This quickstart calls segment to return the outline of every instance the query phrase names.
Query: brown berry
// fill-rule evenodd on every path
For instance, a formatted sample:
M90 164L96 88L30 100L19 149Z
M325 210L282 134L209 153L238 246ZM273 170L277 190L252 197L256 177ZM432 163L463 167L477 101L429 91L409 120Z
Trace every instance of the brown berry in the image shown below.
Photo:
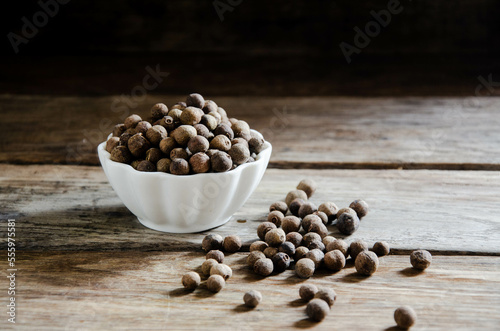
M142 119L139 115L135 114L133 114L129 116L124 120L124 125L126 129L133 128L140 122L142 121Z
M295 255L295 260L299 260L305 257L305 256L309 251L310 250L306 247L304 246L300 246L296 248Z
M185 288L189 290L193 290L197 288L200 284L201 283L201 279L199 274L195 272L187 272L182 278L182 283Z
M116 146L112 151L110 157L111 160L116 162L125 163L129 164L132 160L132 155L129 150L126 146Z
M329 308L328 304L323 300L315 298L316 299L313 299L307 304L306 311L307 314L310 319L316 322L321 322L328 314L330 309Z
M324 259L324 255L326 255L319 249L313 249L306 253L305 258L309 259L313 261L315 265L315 268L317 268L322 265Z
M359 219L363 218L367 214L369 210L369 206L368 205L364 200L358 199L359 200L355 200L348 206L351 208L356 212Z
M171 133L172 138L174 138L177 143L178 144L185 147L188 144L189 140L197 135L197 131L196 130L193 126L189 125L181 125L178 127L173 131Z
M394 317L395 321L399 328L406 329L407 329L414 325L417 319L417 317L416 313L411 307L407 306L404 306L397 308L394 313Z
M410 257L410 261L414 269L424 270L429 267L432 261L432 257L431 253L426 250L416 250L411 253Z
M278 252L286 253L288 256L293 257L295 254L295 246L293 243L286 241L280 245L278 249L280 251Z
M323 300L327 303L330 308L332 307L336 299L336 293L333 289L327 288L322 288L324 289L320 289L315 295L315 298Z
M225 237L223 243L223 247L226 252L231 253L237 252L241 248L242 244L241 239L236 235L230 235Z
M202 95L201 95L197 93L193 93L189 95L188 95L185 102L188 107L191 106L196 107L201 109L202 108L205 106L205 101Z
M153 106L150 111L151 112L151 116L153 120L157 120L163 118L163 117L168 115L168 107L163 103L158 103L154 105Z
M154 145L158 146L161 140L167 137L167 131L163 126L159 125L155 125L153 126L147 130L146 134L146 138Z
M218 125L217 126L213 131L215 136L219 135L223 135L227 137L229 140L230 142L234 137L234 133L230 126L224 123L222 123Z
M180 117L182 113L182 109L186 108L185 107L181 109L172 107L172 109L168 112L168 116L171 117L175 125L179 124L180 122Z
M337 239L332 236L326 236L322 238L322 241L325 246L326 247L329 243L333 242Z
M168 158L163 158L159 160L156 165L157 167L157 171L161 172L170 173L170 168L171 160Z
M205 137L198 135L189 140L188 144L188 148L190 152L194 154L200 152L206 152L209 147L209 143L208 141Z
M282 229L278 228L277 229L273 229L267 232L265 236L265 240L269 245L273 247L277 247L282 244L286 239L286 235L285 233Z
M350 252L350 248L348 244L343 240L342 239L338 239L326 245L326 251L328 252L336 249L342 252L345 257L347 258Z
M301 218L303 218L308 215L313 214L317 209L316 205L308 201L305 201L300 207L298 212L298 216Z
M292 232L298 232L300 228L301 224L301 220L297 217L293 216L287 216L283 218L281 222L281 226L283 230L286 234L288 234Z
M138 163L137 168L136 170L144 172L155 172L156 170L156 165L153 163L147 160L143 160Z
M207 280L207 289L210 291L215 293L220 292L225 285L225 281L223 277L217 274L213 274L215 275L211 275Z
M261 259L266 258L265 254L262 251L256 250L252 251L251 251L247 258L246 263L247 261L248 266L253 267L253 266L257 260Z
M184 125L190 125L194 126L196 124L200 123L203 112L201 109L195 107L187 106L182 112L180 116L180 122Z
M351 257L354 261L356 259L357 255L363 251L367 251L368 250L368 246L366 242L365 241L360 239L357 239L352 242L351 243L349 249Z
M189 158L189 163L193 172L196 173L205 173L209 171L210 171L211 165L210 158L204 153L199 152L195 154Z
M251 251L249 252L255 251L259 251L263 252L265 249L269 247L269 246L266 242L262 241L256 241L251 244L249 250Z
M346 260L345 255L338 249L327 252L324 257L324 263L327 268L333 271L338 271L345 267Z
M374 252L368 251L361 251L355 259L355 267L357 272L362 275L369 276L373 274L377 270L379 263L378 257Z
M136 125L135 130L136 133L140 133L144 135L145 136L147 131L152 127L151 123L150 123L146 121L141 121Z
M268 247L263 251L264 255L268 258L271 258L280 251L279 250L277 247Z
M216 103L214 101L210 100L205 100L204 106L202 109L204 112L206 114L213 111L217 111L218 107Z
M149 161L156 165L159 160L164 156L160 149L158 148L151 148L147 150L145 156L145 160Z
M170 165L170 173L176 175L188 175L189 173L189 166L188 162L184 159L177 158L177 159L172 160L171 164Z
M216 128L218 124L217 120L215 117L208 114L206 114L201 117L200 123L206 127L209 131L214 131Z
M221 151L217 151L211 158L211 167L214 172L225 172L231 169L231 168L233 164L231 158L227 153Z
M270 275L273 271L274 270L274 266L272 260L269 258L262 258L264 259L260 259L255 262L253 268L254 272L262 276L266 276Z
M175 148L171 151L169 156L171 160L180 159L182 159L187 160L189 156L188 152L183 148L182 148L178 147L180 148Z
M250 156L250 153L249 148L242 144L236 144L231 146L228 152L232 159L234 164L239 165L243 164L247 162Z
M315 285L309 284L305 284L301 286L299 290L299 295L301 299L307 302L313 299L318 291L318 289Z
M278 272L279 273L285 271L290 265L290 258L288 254L281 252L276 253L271 259L273 263L274 267L274 271Z
M376 242L373 246L372 251L378 255L379 257L388 255L390 252L390 248L387 242L383 241L378 241L380 242Z
M308 258L302 258L296 262L295 269L295 273L301 278L310 278L314 273L315 269L315 265L314 261Z
M286 241L291 242L296 248L300 246L302 242L303 238L303 237L300 233L296 232L288 232L286 236Z
M206 255L206 259L213 259L217 261L219 263L223 263L224 259L224 254L222 251L218 250L210 250Z
M151 146L150 142L144 137L142 133L138 133L134 135L128 140L127 145L132 155L138 158L142 157L145 153Z
M282 201L277 201L270 206L269 211L271 212L275 210L277 210L283 213L283 215L287 215L286 214L288 210L288 207L286 203Z
M210 271L213 266L218 264L218 262L214 259L208 259L203 262L201 267L202 273L203 275L208 276L210 275Z
M220 250L222 247L223 240L222 236L221 236L217 234L207 234L202 241L202 249L206 252L208 252L214 250Z
M113 136L116 137L120 137L125 131L127 129L124 124L118 124L114 126L113 131Z
M296 199L298 198L303 200L306 201L307 199L307 195L304 191L300 190L293 190L288 193L285 199L286 204L290 207L291 202Z
M339 209L336 216L337 216L337 220L343 213L348 213L354 216L357 216L356 212L351 208L342 208L340 209Z
M257 306L260 302L262 299L262 295L259 291L253 290L250 291L245 293L243 299L245 305L251 308L253 308Z
M226 280L232 277L232 269L227 265L222 263L218 263L217 265L212 266L212 268L210 270L210 275L219 275L221 276Z
M178 146L175 140L171 137L166 137L160 141L159 146L160 150L166 155L170 155L170 153L173 149L178 147Z
M264 241L265 240L265 236L270 230L275 229L277 228L275 224L270 222L264 222L260 224L259 225L257 228L257 234L260 239Z
M274 210L276 211L273 211L268 214L267 221L273 223L278 227L280 227L282 224L282 220L284 219L284 215L280 211Z
M325 202L318 206L318 211L325 213L328 218L328 221L331 222L337 218L338 207L337 207L335 203L331 202Z
M106 148L105 148L110 154L114 148L118 146L120 141L119 137L117 137L113 136L108 139L106 143Z
M297 198L290 203L289 208L289 209L292 214L293 215L298 217L299 213L298 212L300 208L305 202L303 199Z
M297 186L297 189L300 190L304 191L307 195L308 198L311 198L312 194L313 195L317 188L317 186L316 182L310 179L302 179Z
M224 135L217 135L210 141L209 145L209 149L216 149L221 151L228 152L231 148L231 142L229 138Z
M348 235L350 235L356 231L359 227L360 222L358 216L347 212L340 215L340 216L337 221L337 227L339 231L343 234Z

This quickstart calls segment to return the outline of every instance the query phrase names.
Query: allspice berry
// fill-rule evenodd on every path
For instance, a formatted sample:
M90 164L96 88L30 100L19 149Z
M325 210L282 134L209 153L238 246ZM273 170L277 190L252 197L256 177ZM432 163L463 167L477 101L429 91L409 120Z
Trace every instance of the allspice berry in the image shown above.
M226 153L221 151L217 151L219 152L214 153L211 158L211 167L214 172L225 172L229 170L230 170L233 165L232 160L229 154Z
M237 120L233 123L231 124L231 128L233 131L235 136L237 137L241 137L242 134L245 134L250 135L250 127L247 122L246 122L242 120Z
M318 291L318 289L315 285L309 284L305 284L301 286L299 290L299 295L301 299L308 302L309 301L313 299Z
M232 253L236 252L241 249L242 245L242 243L240 237L236 235L229 235L224 238L223 245L224 250L229 253Z
M276 247L266 247L263 252L266 257L271 259L273 256L279 252L279 249Z
M295 273L301 278L310 278L314 273L315 269L315 265L314 261L309 258L302 258L296 262L295 269Z
M332 236L326 236L322 238L322 241L325 246L325 249L326 247L329 243L333 242L337 239Z
M324 263L326 267L330 270L335 271L339 271L343 268L345 267L346 262L345 255L339 250L335 249L326 253L324 256Z
M367 203L363 200L359 199L358 200L354 200L349 206L351 208L357 213L357 215L360 219L364 217L368 213L369 209L369 207Z
M300 207L298 212L298 216L301 218L303 218L308 215L313 214L317 209L316 205L308 201L305 201Z
M323 262L325 254L319 249L311 249L307 254L306 252L305 258L309 259L313 261L315 265L315 268L319 268Z
M298 246L300 247L296 247L295 255L295 259L296 261L301 259L304 258L309 251L309 249L307 247L303 246Z
M378 257L374 252L368 251L361 251L357 256L355 260L355 267L358 273L362 275L369 276L373 274L377 270L379 263Z
M214 259L206 259L202 264L201 268L203 275L208 276L210 275L210 271L212 267L218 264L218 262Z
M116 137L120 137L125 131L127 129L124 124L118 124L114 126L113 131L113 136Z
M290 203L289 208L289 209L292 214L293 215L298 217L299 213L298 212L300 208L305 202L303 199L297 198Z
M276 228L278 229L273 229L269 231L265 234L265 240L269 245L273 247L277 247L283 243L286 239L286 235L284 231L280 228Z
M222 248L223 238L218 234L207 234L202 241L202 249L206 252L208 252L212 250L219 250Z
M357 216L357 213L351 208L343 208L339 209L336 216L337 216L337 220L343 213L348 213L354 215L352 216Z
M232 159L234 164L239 165L246 163L250 157L250 152L248 148L243 144L234 144L236 145L232 145L228 152Z
M180 123L180 116L182 113L182 109L184 109L185 108L184 106L181 110L180 108L173 108L177 106L174 105L170 111L168 112L168 116L171 117L173 121L176 125Z
M222 123L218 125L217 126L214 131L213 130L215 136L219 135L223 135L227 137L229 140L229 141L233 139L234 137L234 133L230 126L224 123Z
M350 235L356 231L359 227L360 222L358 216L350 213L343 213L338 219L337 223L337 227L339 231L343 234L348 235Z
M193 155L189 158L189 164L191 168L194 173L205 173L211 170L211 164L209 156L204 153L200 152Z
M188 175L189 173L189 164L185 159L177 158L173 160L172 161L170 165L170 173L176 175Z
M313 212L313 215L319 216L325 226L326 225L330 222L329 221L328 216L323 212L316 210L318 211Z
M320 236L322 238L328 235L328 230L326 226L320 221L317 221L310 224L309 231L311 232L318 233Z
M114 148L118 146L120 141L119 137L111 137L107 140L106 144L106 148L105 148L110 154Z
M327 288L322 288L324 289L320 289L315 295L315 298L323 300L327 303L330 308L332 307L336 299L336 293L333 289Z
M394 313L394 317L395 321L399 328L406 329L407 329L414 325L417 319L417 317L416 313L411 307L407 306L404 306L397 308Z
M200 284L201 283L201 279L199 274L195 272L187 272L182 278L182 284L185 288L189 290L193 290L197 288Z
M316 322L321 322L328 314L330 310L330 308L327 303L323 300L315 298L310 301L307 305L306 309L306 313L310 319Z
M210 250L206 255L206 259L213 259L217 261L218 263L222 263L224 260L224 254L222 251L218 250Z
M159 146L160 150L166 155L170 155L170 154L173 149L178 147L178 145L175 140L171 137L166 137L160 141Z
M142 119L139 115L135 114L133 114L129 116L124 120L124 125L126 129L133 128L140 122L142 121Z
M200 123L207 127L208 130L210 131L214 131L218 124L217 120L215 117L208 114L204 114L206 115L203 115L200 121Z
M154 105L153 106L150 111L151 113L151 117L154 119L152 120L157 120L163 118L163 117L168 115L168 107L163 103L158 103Z
M217 135L210 141L209 145L209 149L216 149L221 151L228 152L231 148L231 142L229 138L227 136L223 135Z
M410 261L413 267L414 268L420 270L424 270L429 267L432 261L432 255L426 250L416 250L411 253L410 257Z
M303 237L298 231L296 232L291 232L287 233L286 237L286 241L291 242L296 248L300 246L302 242L303 238Z
M201 136L209 140L213 138L213 135L205 125L201 124L195 124L194 127L196 129L198 137L199 136Z
M147 150L145 156L145 160L149 161L156 165L159 160L164 156L160 149L154 147ZM155 169L156 171L156 166Z
M152 127L151 123L150 123L146 121L141 121L136 125L135 130L136 133L141 133L144 135L146 135L146 132Z
M167 131L163 126L159 125L154 125L146 131L146 138L154 145L158 146L161 140L167 137Z
M379 257L388 255L390 252L390 248L387 242L383 241L378 241L380 242L376 242L373 246L372 251L378 255Z
M300 228L301 224L301 220L297 217L293 216L287 216L283 218L281 222L281 226L283 230L286 234L288 234L292 232L298 232Z
M310 233L306 233L303 237L302 245L309 246L309 244L313 241L321 241L322 239L320 235L316 233L312 232Z
M264 259L260 259L255 262L253 268L254 272L262 276L268 276L273 272L274 268L273 261L269 258L262 258Z
M265 142L263 138L261 137L256 136L252 136L248 141L249 147L251 152L254 153L259 154L262 150L264 147Z
M221 115L222 121L227 122L228 120L227 112L221 107L218 107L217 109L217 113L219 113Z
M257 260L266 258L266 257L262 251L256 250L255 251L251 251L246 260L248 266L253 267L253 266Z
M238 137L231 140L232 147L233 146L237 144L242 144L248 149L249 149L248 142L244 138Z
M205 114L209 114L208 113L213 111L217 111L218 107L216 103L214 101L210 100L205 100L205 103L203 108L201 109L203 110Z
M175 129L175 130L171 132L171 137L174 138L177 143L178 144L182 146L187 146L189 140L197 135L197 131L196 130L193 126L189 125L180 125L180 126Z
M321 242L323 241L317 240L312 240L307 247L311 250L316 249L318 249L323 252L325 249L325 245Z
M284 243L280 245L278 249L280 253L281 252L286 254L290 257L293 257L295 254L295 248L294 244L288 241L285 241Z
M218 111L216 112L209 112L207 115L214 117L216 119L217 125L221 123L222 121L222 117L218 112ZM215 128L214 129L215 131Z
M188 153L184 148L178 147L179 148L175 148L171 151L169 156L171 160L178 159L182 159L186 160L189 158L189 154Z
M137 170L143 172L155 172L156 170L156 165L151 162L147 160L143 160L138 163L136 171Z
M159 160L156 165L157 167L157 171L162 172L168 173L170 172L170 168L171 160L168 158L163 158Z
M288 254L281 252L276 253L271 259L273 263L274 267L274 271L279 272L277 273L282 272L286 270L290 265L290 258Z
M262 299L262 295L259 291L253 290L250 291L245 293L243 299L244 302L246 306L253 308L257 306L261 301Z
M209 143L208 141L205 137L198 135L189 140L188 144L188 148L190 152L194 154L200 152L206 152L209 147Z
M318 207L318 211L320 211L326 214L328 218L329 222L331 222L337 218L337 213L339 209L338 208L336 204L332 202L327 202L320 204Z
M217 274L214 274L209 277L206 284L208 290L215 293L220 292L225 285L225 281L223 277Z
M259 225L257 228L257 234L260 239L264 241L265 240L265 236L270 230L275 229L277 228L275 224L270 222L264 222L260 224Z
M282 212L276 210L274 211L273 211L268 214L267 221L273 223L278 227L280 227L284 218L284 216Z
M150 142L144 137L142 133L138 133L134 135L128 140L127 145L132 155L139 158L143 156L145 153L151 146Z
M171 116L164 116L164 117L156 122L155 121L155 125L160 125L162 126L169 132L175 129L175 125L174 120Z
M204 97L197 93L193 93L189 95L188 95L186 99L186 104L188 107L191 106L196 107L201 109L205 106L205 102Z
M112 151L110 157L111 160L117 162L123 163L127 163L127 164L131 162L133 157L129 150L126 146L116 146Z
M218 264L213 266L212 267L210 270L210 275L219 275L223 277L225 281L226 280L229 279L232 275L232 270L228 265L221 263Z
M269 211L271 212L275 210L281 211L280 212L284 215L286 215L288 208L287 204L283 201L277 201L270 206Z
M352 242L351 243L349 248L350 254L353 260L355 260L358 254L364 251L366 251L368 250L368 246L366 242L365 241L360 239L357 239Z
M189 106L188 105L182 112L180 116L180 122L184 125L189 125L193 126L196 124L200 123L203 112L201 109L195 107Z
M346 258L347 258L350 252L350 247L345 241L341 239L338 239L326 245L326 250L327 252L335 250L337 250L341 251Z
M256 241L251 244L249 250L251 251L249 252L255 251L259 251L263 252L265 249L269 247L269 246L266 242L262 241Z
M304 179L300 181L296 188L305 192L306 193L308 198L311 198L312 194L313 195L317 188L317 186L316 182L310 179Z
M293 190L288 193L285 199L285 203L290 207L291 202L296 199L298 198L304 200L305 202L308 198L307 199L307 195L304 191L300 190Z

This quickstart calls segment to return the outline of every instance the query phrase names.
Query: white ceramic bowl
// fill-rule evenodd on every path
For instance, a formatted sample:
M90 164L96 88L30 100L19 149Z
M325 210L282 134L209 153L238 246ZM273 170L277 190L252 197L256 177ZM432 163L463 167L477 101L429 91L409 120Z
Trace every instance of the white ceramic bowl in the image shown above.
M110 160L110 154L105 149L105 141L98 146L98 155L105 174L114 190L125 205L138 219L144 225L155 230L173 233L188 233L204 231L221 225L227 222L231 217L248 199L260 182L270 159L272 148L271 143L265 142L265 149L260 152L255 162L244 164L239 166L233 170L223 173L207 173L181 176L158 172L141 172L134 169L129 165L116 162Z

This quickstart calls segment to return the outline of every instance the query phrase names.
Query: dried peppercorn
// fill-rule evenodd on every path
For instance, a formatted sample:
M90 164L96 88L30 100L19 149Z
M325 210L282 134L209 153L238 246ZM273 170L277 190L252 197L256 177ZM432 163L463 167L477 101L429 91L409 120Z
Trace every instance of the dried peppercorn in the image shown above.
M249 252L255 251L259 251L263 252L265 249L269 247L269 246L266 242L262 241L256 241L251 244L249 250L251 251Z
M303 228L306 232L307 232L311 231L309 229L312 223L316 222L318 223L322 223L322 221L319 216L311 214L304 216L301 223Z
M305 284L301 286L299 290L299 295L301 299L308 302L309 301L313 299L318 291L318 289L315 285L309 284Z
M129 150L126 146L116 146L112 151L110 157L111 160L116 162L125 163L130 163L132 160L132 155Z
M112 133L114 137L120 137L125 131L127 129L124 124L118 124L114 126L113 131Z
M337 218L337 213L339 209L338 208L335 203L331 202L327 202L320 204L318 207L318 211L320 211L326 214L328 218L328 221L331 222Z
M326 247L329 243L333 242L337 239L332 236L326 236L322 238L322 241L325 246Z
M219 152L214 153L210 159L211 161L211 167L214 172L225 172L231 169L233 165L232 160L229 154L226 153L221 151L217 151Z
M214 259L210 259L212 258L205 260L202 264L201 268L203 275L208 276L210 275L210 271L213 266L218 264L218 262Z
M288 210L288 207L286 203L282 201L277 201L270 206L269 211L271 212L275 210L277 210L283 213L283 215L287 215L286 214Z
M315 269L315 265L314 261L309 258L302 258L296 262L295 269L295 273L301 278L310 278L314 273Z
M277 273L282 272L286 270L290 265L290 258L288 254L281 252L276 253L271 259L273 263L274 267L274 271L279 272Z
M182 283L185 288L189 290L193 290L197 288L200 284L201 283L201 279L199 274L195 272L187 272L182 278Z
M253 266L257 260L264 258L266 258L265 254L261 251L257 250L253 251L251 251L247 258L246 263L247 261L248 266L253 267Z
M171 160L178 159L182 159L186 160L189 158L189 154L188 153L184 148L178 147L179 148L175 148L171 151L169 156Z
M416 250L411 253L410 257L410 261L414 269L424 270L429 267L432 261L432 255L426 250Z
M189 125L181 125L178 127L170 133L170 136L175 139L176 143L183 147L187 146L189 140L197 135L197 131L196 130L193 126Z
M151 146L150 142L144 137L142 133L136 133L128 140L127 145L130 152L133 156L138 158L143 156L145 153Z
M345 255L339 250L335 249L326 253L324 257L324 263L327 268L333 271L338 271L345 267L346 262Z
M329 243L326 247L326 251L328 252L330 251L337 250L341 251L346 258L347 258L350 253L350 247L345 241L341 239L338 239L333 242Z
M262 276L266 276L270 275L273 271L274 270L274 266L272 260L269 258L263 258L265 259L260 259L255 262L253 268L254 272Z
M219 263L223 263L224 259L224 254L222 251L218 250L210 250L206 255L206 259L213 259L217 261Z
M152 127L151 123L150 123L146 121L141 121L136 125L135 130L136 133L140 133L144 135L146 135L146 132Z
M257 228L257 234L260 239L264 241L266 233L273 229L275 229L277 228L275 224L270 222L264 222L260 224L259 225Z
M281 226L283 230L286 234L293 232L298 232L300 228L301 224L301 220L297 217L293 216L287 216L283 218L281 222Z
M318 222L313 222L309 227L309 232L311 232L318 233L320 236L322 238L328 235L328 230L326 226L320 221Z
M300 246L296 248L295 255L295 260L299 260L305 257L305 256L309 251L310 250L306 247L304 246Z
M209 146L209 142L205 137L198 135L189 140L188 144L188 148L191 153L195 154L199 152L205 152L208 150Z
M417 319L417 316L415 312L411 307L407 306L404 306L397 308L394 313L394 317L395 321L399 328L406 329L407 329L414 325Z
M337 225L338 230L343 234L348 235L350 235L356 231L359 227L360 222L358 216L347 212L345 213L344 213L338 218Z
M223 135L227 137L229 140L229 141L233 139L234 137L234 133L230 126L224 123L222 123L218 125L217 126L213 132L215 136L219 135Z
M378 255L379 257L387 255L390 253L390 248L387 242L383 241L378 241L380 242L376 242L373 246L372 251Z
M302 242L303 237L300 233L296 232L288 232L286 236L286 241L291 242L296 248L300 246Z
M246 163L250 157L250 152L248 148L243 144L235 144L230 147L230 148L228 152L232 159L234 164L239 165Z
M111 153L113 149L119 145L120 141L119 137L111 137L107 140L106 144L106 148L105 148L107 152Z
M218 234L207 234L202 241L202 249L206 252L208 252L212 250L219 250L222 248L223 238Z
M171 160L168 158L163 158L159 160L156 165L157 167L157 171L162 172L168 173L170 172L170 168Z
M290 212L295 216L298 217L299 213L298 212L303 203L305 203L305 201L303 199L297 198L290 203L289 208Z
M339 209L336 216L337 216L337 220L342 214L347 213L348 213L354 216L357 216L356 212L351 208L343 208Z
M298 215L300 218L304 218L304 217L317 211L317 207L312 203L307 201L300 206L298 213Z
M296 199L301 199L305 201L307 200L307 195L304 191L300 190L291 190L287 195L285 199L285 203L290 207L291 202Z
M185 175L189 174L189 166L188 162L184 159L177 158L173 160L172 161L170 165L170 173L176 175Z
M368 246L366 242L363 240L359 239L352 241L349 248L350 254L353 260L355 260L358 254L362 252L362 251L366 251L368 250Z
M147 150L145 156L145 160L149 161L156 165L159 160L164 157L164 156L160 149L154 147Z
M205 173L211 170L211 165L210 158L207 154L200 152L193 155L189 158L189 164L191 168L194 173Z
M225 281L223 277L217 274L213 274L215 275L211 275L207 280L207 289L212 292L220 292L225 285Z
M143 172L152 172L156 171L156 165L151 162L147 160L143 160L138 163L136 171L137 170Z
M355 259L355 267L358 273L362 275L369 276L373 274L378 268L379 262L377 255L373 252L369 251L361 251Z
M327 288L322 288L315 294L315 298L323 300L327 303L330 308L332 307L336 299L336 293L333 289Z
M297 186L297 189L300 190L304 191L306 193L308 198L311 198L312 194L313 195L317 188L317 185L315 181L310 179L302 179Z
M136 128L135 127L142 119L139 115L135 114L133 114L129 116L124 120L124 125L126 129L132 128Z
M349 206L351 208L357 213L357 215L360 219L364 217L368 213L369 209L369 207L367 203L363 200L359 199L358 200L354 200Z
M214 101L210 100L205 100L205 101L204 105L202 109L204 112L206 114L213 111L217 111L218 107L216 103Z
M306 253L305 258L309 259L313 261L315 265L315 268L319 268L322 264L323 263L325 254L319 249L313 249Z
M323 241L318 240L314 240L310 242L307 247L310 249L308 250L319 249L320 251L324 251L325 249L325 245L321 242Z
M241 249L242 243L240 237L236 235L230 235L225 237L223 243L223 247L226 252L232 253L236 252Z
M232 270L228 265L221 263L218 264L213 266L212 267L210 270L210 275L214 275L216 274L222 276L224 279L225 280L229 279L232 275Z
M279 227L282 225L282 222L284 218L284 216L282 212L276 210L274 211L273 211L268 214L267 221L272 223Z
M276 229L272 229L265 234L265 240L269 245L273 247L277 247L282 244L286 239L286 235L285 233L282 229L278 228Z
M200 109L195 107L189 106L184 109L180 115L180 122L184 125L190 125L194 126L196 124L200 123L203 113L204 112Z
M196 107L201 109L202 108L205 106L205 101L202 95L201 95L197 93L192 93L187 96L185 104L189 107L190 106Z
M176 148L178 147L178 145L175 140L171 137L166 137L160 141L159 147L162 152L167 155L170 155L171 151Z
M320 241L322 240L320 235L316 233L312 232L310 233L306 233L303 237L302 244L306 246L308 246L312 241L317 240L315 241Z
M271 258L280 251L279 250L277 247L268 247L263 250L264 255L268 258Z
M163 117L168 115L168 107L163 103L158 103L154 105L153 106L150 111L151 112L151 116L153 120L157 120L163 118Z
M326 225L330 222L329 221L328 216L323 212L316 210L318 211L313 212L313 215L319 216L325 226Z
M253 308L257 306L261 301L262 299L262 295L259 291L253 290L250 291L245 293L243 299L244 302L246 306Z
M295 248L294 244L288 241L285 241L284 243L280 245L278 249L280 253L281 252L286 253L288 256L293 257L295 254Z

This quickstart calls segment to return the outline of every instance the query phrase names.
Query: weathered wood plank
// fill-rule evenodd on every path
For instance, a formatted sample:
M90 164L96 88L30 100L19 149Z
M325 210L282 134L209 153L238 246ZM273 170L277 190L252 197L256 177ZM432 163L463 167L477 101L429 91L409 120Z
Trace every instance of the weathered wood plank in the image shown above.
M350 238L363 238L370 243L380 240L387 240L393 248L401 252L417 248L424 248L442 253L467 254L500 254L500 222L499 213L500 199L500 172L361 170L290 170L268 169L260 185L248 201L227 224L211 231L222 235L239 234L246 245L256 239L256 227L267 214L268 206L273 202L284 198L287 192L295 187L301 178L312 178L321 184L312 201L318 204L327 201L333 201L341 207L347 206L354 199L363 198L371 205L370 214L363 220L359 230ZM5 214L0 225L5 228L5 218L10 217L17 219L18 246L23 249L77 250L180 250L198 248L205 233L182 235L171 235L150 230L142 226L120 201L108 183L101 168L86 166L30 166L0 165L0 210ZM332 235L340 236L335 227L331 227Z
M292 270L266 278L258 277L245 266L246 252L227 256L225 262L233 268L233 276L221 292L213 294L201 287L191 293L182 288L180 278L185 272L198 269L204 259L203 252L19 252L16 299L18 303L16 329L27 330L116 330L120 329L163 330L219 330L223 329L256 330L306 328L315 327L319 330L390 330L394 330L393 310L402 305L411 305L418 314L418 321L412 330L497 330L500 326L500 257L468 257L434 256L433 263L425 272L417 273L411 269L408 256L388 256L381 259L379 270L369 278L358 276L351 265L337 273L321 271L308 280L297 279ZM334 289L338 296L331 312L322 323L313 323L306 318L304 303L298 299L298 289L304 282ZM252 288L262 293L263 301L255 310L249 310L242 305L243 294ZM0 286L6 289L7 283L3 259ZM2 322L3 329L9 328L6 322Z
M491 152L500 149L500 118L497 114L500 103L500 98L361 98L325 97L293 98L219 97L215 101L226 108L230 115L248 121L252 127L262 132L274 147L270 166L282 168L308 167L317 168L420 168L500 170L500 154ZM147 96L141 103L129 98L130 106L120 109L124 102L113 103L119 97L59 97L11 96L2 95L0 99L4 130L0 131L0 162L21 163L48 163L97 164L96 147L110 131L113 124L120 122L124 115L135 112L147 116L150 105L163 100L169 105L184 98L179 96Z

